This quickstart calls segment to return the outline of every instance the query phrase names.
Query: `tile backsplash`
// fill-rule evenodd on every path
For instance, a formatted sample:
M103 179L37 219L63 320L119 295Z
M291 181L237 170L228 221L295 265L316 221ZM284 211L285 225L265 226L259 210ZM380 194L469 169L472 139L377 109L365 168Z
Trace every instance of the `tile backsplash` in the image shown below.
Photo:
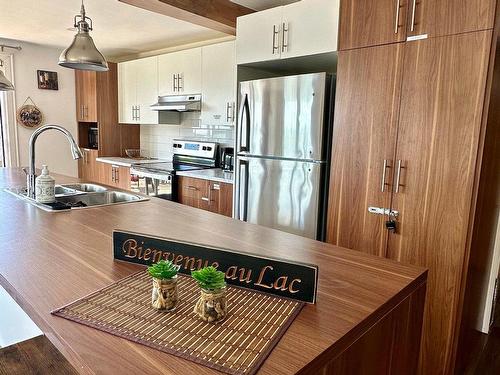
M212 125L203 125L200 116L200 112L190 112L181 114L181 125L167 125L163 124L157 125L140 125L140 138L141 148L148 156L168 160L172 159L173 151L172 142L176 138L217 142L223 146L233 146L234 142L235 131L234 126Z

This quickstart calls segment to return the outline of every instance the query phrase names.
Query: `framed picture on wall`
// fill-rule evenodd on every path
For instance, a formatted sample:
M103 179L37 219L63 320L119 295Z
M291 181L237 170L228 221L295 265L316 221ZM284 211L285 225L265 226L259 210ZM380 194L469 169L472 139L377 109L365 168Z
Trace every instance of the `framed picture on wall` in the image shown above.
M54 72L42 70L37 70L37 74L38 88L41 89L54 90L58 90L58 77L57 72Z

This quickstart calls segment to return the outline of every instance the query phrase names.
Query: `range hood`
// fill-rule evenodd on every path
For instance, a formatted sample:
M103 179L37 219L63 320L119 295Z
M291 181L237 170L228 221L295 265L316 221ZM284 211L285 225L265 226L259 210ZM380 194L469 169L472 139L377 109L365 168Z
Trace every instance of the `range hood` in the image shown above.
M201 111L201 94L197 94L193 95L176 95L158 96L158 102L150 106L151 110L160 111L190 112L193 111Z

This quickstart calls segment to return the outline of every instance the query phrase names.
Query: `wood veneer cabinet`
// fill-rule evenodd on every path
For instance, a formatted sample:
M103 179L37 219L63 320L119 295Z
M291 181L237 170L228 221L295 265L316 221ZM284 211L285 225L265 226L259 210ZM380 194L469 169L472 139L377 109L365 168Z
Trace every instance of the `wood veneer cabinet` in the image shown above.
M473 193L489 61L492 30L340 52L339 57L329 208L328 242L404 262L429 268L428 290L424 321L419 373L449 373L453 367L462 296L464 271L467 265L467 240L472 211ZM387 231L384 224L388 217L367 212L371 206L399 212L396 232Z
M82 122L97 122L97 73L93 71L75 70L76 96L76 109L77 121Z
M78 143L80 148L89 149L88 133L90 128L97 128L98 134L98 150L86 151L83 160L79 160L79 177L93 182L108 183L112 182L110 177L111 173L104 171L106 167L95 161L95 157L114 156L124 156L124 148L139 148L140 138L140 131L138 127L118 124L118 87L117 64L108 62L109 72L99 72L75 70L76 96L76 115L78 123ZM124 171L122 172L122 182L125 189Z
M97 156L98 158L98 150L82 148L81 150L84 157L78 160L78 165L79 177L87 181L99 181L100 177L99 169L101 164L96 161Z
M350 0L340 2L339 50L351 49L406 41L406 37L425 34L431 37L436 37L489 29L493 28L496 0L379 0L375 1L363 0Z
M397 131L404 44L390 45L340 52L337 73L337 84L332 154L331 185L329 200L329 222L328 241L355 249L362 249L366 252L381 256L385 256L387 243L387 232L383 230L385 217L377 215L368 215L367 206L390 207L392 191L393 162ZM383 183L381 175L386 173Z
M183 176L178 177L178 199L179 203L209 211L231 217L232 215L232 184L225 183Z

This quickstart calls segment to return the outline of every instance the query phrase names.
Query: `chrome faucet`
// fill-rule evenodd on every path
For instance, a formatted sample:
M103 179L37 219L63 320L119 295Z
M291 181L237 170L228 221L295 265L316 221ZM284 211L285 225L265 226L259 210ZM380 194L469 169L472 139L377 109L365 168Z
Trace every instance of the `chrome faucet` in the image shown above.
M60 126L56 125L46 125L35 130L31 136L29 142L29 169L27 173L27 197L35 199L35 181L36 177L35 162L35 144L37 139L40 134L46 131L51 129L56 130L61 132L65 135L69 142L71 147L71 152L74 160L79 159L83 157L83 156L75 140L71 134L68 130Z

